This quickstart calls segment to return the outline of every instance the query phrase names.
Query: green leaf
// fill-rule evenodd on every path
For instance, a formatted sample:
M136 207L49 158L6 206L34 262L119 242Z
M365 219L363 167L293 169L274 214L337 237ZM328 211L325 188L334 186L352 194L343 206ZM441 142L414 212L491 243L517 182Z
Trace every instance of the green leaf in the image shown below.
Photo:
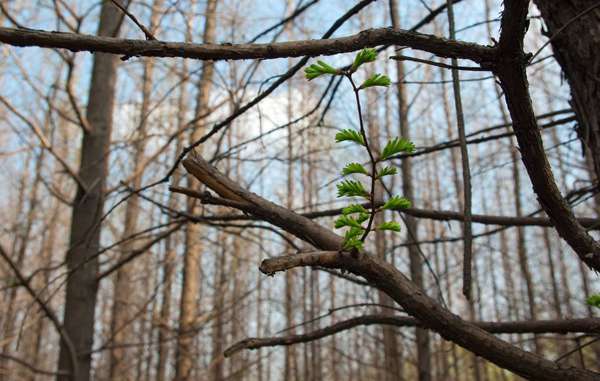
M394 167L392 167L386 166L377 173L377 178L379 178L390 175L396 175L397 173L397 169Z
M346 215L342 215L337 219L335 221L335 228L338 229L345 227L352 227L362 229L362 227L358 221L351 217Z
M362 205L356 204L351 204L343 209L342 212L343 215L346 215L358 213L368 213L368 212Z
M369 194L366 190L361 182L353 180L345 180L337 184L337 197L363 197L368 198Z
M407 199L403 197L397 196L393 196L384 204L382 208L384 209L391 210L396 210L403 209L411 207L411 202Z
M363 243L360 239L364 233L364 229L362 228L351 227L350 229L346 231L344 238L343 247L345 249L355 249L359 250L363 248Z
M344 241L343 248L347 250L351 250L354 249L358 250L362 250L363 246L363 242L360 239L356 238L351 238L353 239L346 240Z
M349 240L356 238L360 238L364 232L365 229L362 228L352 227L346 231L344 238L346 241Z
M376 228L379 230L389 230L397 232L399 232L401 231L401 227L399 223L392 221L388 221L381 224Z
M343 168L342 173L345 176L356 173L361 174L368 175L367 171L361 164L357 163L349 163Z
M386 75L380 74L375 74L363 82L363 84L359 87L359 91L366 88L378 86L387 87L391 84L391 80Z
M311 80L325 74L330 74L335 75L339 74L339 70L336 69L325 62L320 60L318 60L316 64L312 64L304 69L305 75L308 80Z
M413 143L407 139L403 138L396 137L388 142L384 148L381 155L380 160L384 160L389 158L401 152L405 152L409 153L414 152L415 147Z
M373 48L365 48L357 54L353 63L351 69L352 72L356 71L362 64L375 61L377 56L377 50Z
M365 142L362 136L358 131L351 129L343 129L335 135L336 144L337 143L345 141L352 141L356 143L364 146Z
M357 219L358 222L361 223L361 224L369 219L370 214L366 213L360 213L359 217Z
M593 306L597 308L600 308L600 294L593 294L595 295L591 295L586 301L588 305Z

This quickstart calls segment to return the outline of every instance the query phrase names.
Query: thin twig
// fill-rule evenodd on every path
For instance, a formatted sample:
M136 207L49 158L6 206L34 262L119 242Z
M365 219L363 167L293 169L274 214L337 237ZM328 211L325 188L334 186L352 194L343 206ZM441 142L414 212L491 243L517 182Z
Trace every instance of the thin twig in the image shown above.
M4 358L17 363L18 364L23 366L33 373L42 375L51 376L67 375L70 373L63 371L59 371L55 372L39 368L25 360L21 358L11 355L7 353L0 353L0 358Z
M135 16L131 13L117 0L111 0L112 3L117 7L141 29L144 34L146 38L146 40L157 40L151 32L144 25L139 22Z
M467 144L465 130L465 123L461 97L460 78L457 59L452 57L452 76L457 125L459 136L463 177L463 207L464 219L463 228L464 232L463 255L463 284L462 291L467 300L472 300L472 275L471 271L472 261L472 220L471 201L472 197L471 192L471 178ZM455 22L452 1L448 0L447 2L449 26L449 34L451 39L455 38Z
M413 57L401 55L395 55L388 58L400 61L412 61L426 64L443 68L447 69L467 71L490 71L490 68L471 66L460 66L455 63L456 59L452 60L453 64L449 65L444 63Z
M10 257L3 247L0 244L0 255L12 270L20 285L24 287L55 327L61 339L67 347L71 364L71 372L73 379L77 379L78 372L77 353L75 346L54 312L39 296L31 286L26 277L22 274L20 270Z

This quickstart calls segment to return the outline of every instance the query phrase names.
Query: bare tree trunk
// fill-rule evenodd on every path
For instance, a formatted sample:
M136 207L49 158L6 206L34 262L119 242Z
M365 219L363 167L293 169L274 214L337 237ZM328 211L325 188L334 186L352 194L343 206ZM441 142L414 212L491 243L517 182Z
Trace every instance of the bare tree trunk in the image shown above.
M418 381L431 381L431 352L429 334L427 330L418 328L416 330ZM410 129L408 121L408 110L405 85L401 81L405 74L404 66L402 60L396 60L396 69L397 75L396 88L398 100L400 129L400 134L403 138L410 139ZM422 289L424 289L423 262L417 247L413 244L408 246L408 251L410 263L410 271L413 282ZM410 200L414 200L414 188L412 174L412 161L407 158L401 161L402 185L403 196ZM418 227L416 219L407 215L405 219L407 234L407 243L418 242ZM389 0L390 13L393 29L400 29L397 0Z
M55 222L59 217L59 205L57 201L53 199L50 215L48 221L48 228L44 232L40 250L41 266L49 268L52 260L52 255L57 233L57 225ZM32 337L33 341L30 355L31 363L41 367L45 367L45 357L42 348L42 343L46 335L47 323L46 319L40 316L34 328ZM42 275L37 279L38 283L37 287L41 288L48 284L50 279L49 275L49 271L43 271ZM27 380L34 381L39 378L33 372Z
M131 324L132 312L132 303L134 299L131 276L134 271L133 264L129 263L119 268L114 279L113 302L113 309L111 323L111 335L114 346L110 353L110 364L109 375L112 380L116 377L124 381L133 379L130 350L125 347L118 345L130 341L132 334ZM139 121L133 143L132 174L131 188L136 189L140 187L144 171L144 154L147 138L147 116L151 99L152 81L154 69L154 59L145 58L142 77L142 100L140 110ZM128 199L126 206L122 239L126 239L134 234L137 229L140 199L136 194ZM127 240L121 247L120 259L127 257L137 246L134 240ZM151 27L157 23L159 14L157 10L161 6L162 0L155 0L152 9L150 23Z
M57 376L58 381L86 381L90 379L91 359L89 352L92 348L94 332L94 316L97 294L97 283L98 259L93 257L99 249L100 233L100 220L102 216L105 196L104 191L107 168L115 90L117 56L109 54L96 53L94 58L87 111L87 120L91 131L84 130L81 148L81 159L79 171L79 177L87 189L78 188L72 212L69 248L67 255L67 267L71 274L67 281L66 290L64 327L73 343L78 354L76 360L78 373L75 377L65 376ZM98 35L103 36L117 36L122 19L120 10L109 2L102 2ZM66 371L73 371L71 355L66 344L61 339L58 369Z
M262 284L260 276L257 280L257 287L256 285L257 292L256 315L256 337L260 337L263 333L263 322L262 305L263 289ZM256 358L258 362L257 367L257 381L264 381L264 374L262 356L262 350L258 349L256 352ZM259 244L261 247L264 241L263 232L261 231L258 238Z
M600 32L600 7L587 12L598 3L593 0L565 0L561 1L545 0L533 0L540 11L547 28L547 36L555 36L560 29L560 34L551 40L555 59L560 65L569 83L571 90L571 105L576 113L578 121L578 133L586 148L587 154L592 157L597 181L600 176L600 109L599 105L600 93L600 58L597 53L598 43L598 36ZM568 24L570 26L561 29Z
M291 124L286 128L287 136L287 154L288 164L287 162L286 197L285 204L287 208L293 209L295 191L294 180L294 146L292 125ZM285 272L284 300L284 310L286 323L288 327L294 326L294 276L293 272ZM285 380L292 380L292 376L298 381L298 367L296 355L296 350L294 346L286 346L284 357L284 369L283 376ZM291 85L288 83L287 94L287 108L286 108L288 123L292 121L293 117L293 102ZM293 250L292 246L286 242L286 250ZM291 60L288 60L288 67L292 66ZM291 330L289 334L294 334L296 330ZM289 27L286 27L286 31L289 35ZM288 8L292 3L288 0ZM290 234L287 238L294 239Z
M195 322L198 311L198 298L200 287L200 275L201 257L203 250L202 246L201 229L199 225L192 224L187 226L186 233L182 292L180 306L179 331L177 343L176 368L176 380L182 381L191 379L193 366L196 360L194 344L194 332ZM195 115L199 116L205 113L209 106L209 96L212 86L212 81L214 69L214 63L210 61L204 61L198 88L198 95ZM208 0L206 4L203 43L213 42L215 37L216 12L217 0ZM196 126L191 136L192 141L199 139L206 129ZM199 211L196 201L188 201L188 211L193 214Z
M16 247L16 264L19 268L23 267L28 247L30 242L32 229L37 210L39 185L42 179L42 164L44 161L45 151L41 150L38 156L35 160L35 172L30 191L27 200L27 210L24 223L21 229L17 229L15 236L15 241L19 241ZM9 354L11 345L14 340L8 340L13 334L13 330L15 326L16 311L15 310L19 288L16 284L10 290L7 304L7 308L3 327L4 343L2 346L2 354ZM0 369L6 369L7 367L5 359L0 357ZM26 181L27 173L23 173L23 187ZM0 372L0 380L4 380L4 372ZM20 190L24 196L27 192L23 189ZM24 207L19 210L24 210Z
M427 164L428 173L427 174L427 189L431 189L431 194L428 207L432 209L441 209L441 197L440 182L438 173L439 163L438 159L439 155L435 155ZM445 340L440 339L437 346L438 360L436 366L436 380L447 380L450 376L450 365L449 360L450 354ZM434 251L434 264L436 274L441 274L448 273L442 263L441 258L447 256L446 244L443 241L440 245L436 245ZM431 233L430 237L443 240L445 237L443 226L438 232L438 226L435 221L431 221ZM444 298L443 291L444 283L440 275L440 297ZM434 142L433 137L428 142Z
M157 297L152 293L158 290L153 290L152 279L156 280L156 272L151 261L147 260L140 264L144 267L139 268L145 275L141 280L142 295L145 296L144 304L140 306L141 303L135 306L139 308L136 313L139 317L137 327L137 331L138 341L150 343L152 342L153 327L149 324L153 315L154 301ZM151 363L151 352L147 345L137 345L130 365L131 369L135 363L136 368L134 381L148 380L148 377L144 377L145 370L147 369L147 364ZM130 324L134 328L134 324Z
M175 269L176 253L177 241L175 236L168 236L165 241L165 250L163 267L162 292L162 301L160 313L160 327L158 333L158 358L156 370L156 381L165 381L167 378L167 367L170 351L170 343L167 341L171 334L171 330L169 324L171 320L171 302L173 290L173 277ZM184 126L187 109L187 95L185 78L188 76L188 69L186 61L182 60L180 77L183 83L180 86L177 103L177 109L175 125L177 126L177 130L181 130ZM168 204L170 208L175 209L177 205L175 194L170 194ZM180 180L180 175L176 172L173 177L172 184L178 187ZM181 151L182 145L181 139L178 139L175 149L175 156Z
M162 291L158 336L158 349L156 371L156 381L166 381L166 376L167 364L169 357L169 344L168 340L170 331L169 326L171 311L172 285L176 253L172 237L167 237L165 244L165 249L163 268Z
M227 251L224 246L214 259L214 271L215 281L213 303L213 311L217 314L214 323L212 334L212 361L216 363L212 366L210 380L215 381L222 381L224 378L224 361L219 357L222 357L224 336L224 299L226 292L226 274L225 272ZM224 232L220 232L220 242L227 242L227 238Z

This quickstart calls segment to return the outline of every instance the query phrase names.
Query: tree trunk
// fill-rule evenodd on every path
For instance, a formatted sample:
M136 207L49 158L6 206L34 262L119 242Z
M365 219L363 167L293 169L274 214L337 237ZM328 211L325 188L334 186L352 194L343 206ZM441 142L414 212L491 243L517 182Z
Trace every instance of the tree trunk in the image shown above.
M35 174L27 202L27 211L22 229L17 229L17 233L15 239L19 242L16 246L16 263L19 268L22 268L26 257L28 246L31 240L32 229L37 210L39 186L42 180L42 164L44 161L45 151L41 150L35 162ZM7 305L6 314L3 326L4 343L2 346L2 354L9 354L11 345L14 340L5 340L13 335L13 330L15 326L15 320L17 313L15 310L18 298L18 292L20 287L14 285L10 290ZM7 365L5 360L0 357L0 369L7 369ZM27 174L23 173L23 185L25 185ZM4 380L4 372L0 371L0 380ZM25 189L21 189L22 193L25 194ZM50 115L46 116L49 120ZM25 321L20 324L24 325ZM24 210L25 208L19 209Z
M416 329L417 359L418 377L419 381L431 381L431 352L429 334L427 330L418 328ZM408 108L405 87L401 79L404 75L404 66L402 60L396 60L396 67L397 77L396 86L399 110L400 128L400 134L403 138L410 139L410 130L408 122ZM408 251L410 263L410 271L413 282L422 289L424 289L423 266L422 259L417 247L413 244L408 246ZM414 188L412 178L412 162L408 158L401 161L402 185L403 196L410 200L414 200ZM405 219L408 243L418 241L418 227L416 219L407 215ZM389 0L392 28L400 29L397 0Z
M285 204L287 208L293 209L295 191L294 180L294 158L293 125L289 124L286 129L287 137L286 141L287 147L287 158L288 160L286 172L287 177L286 182L286 197ZM294 272L285 272L284 300L284 310L286 325L291 328L294 324L294 307L295 303L294 298L295 289L294 284ZM284 365L283 376L285 380L298 380L298 367L295 346L286 346L284 352ZM288 85L286 94L287 106L286 104L287 122L290 123L293 119L293 102L291 86ZM293 249L292 245L286 242L286 251L291 252ZM285 31L291 39L289 24L285 26ZM293 65L292 60L288 58L288 70ZM296 331L293 329L288 332L293 335ZM287 239L293 239L293 235L288 235ZM288 7L291 7L291 2L288 0Z
M196 358L194 344L195 321L198 311L198 297L201 284L200 277L201 256L203 251L202 244L201 229L199 225L192 224L187 227L186 232L183 282L180 307L179 332L177 343L176 368L176 380L181 381L191 379L191 374ZM209 96L212 86L212 81L215 64L211 61L204 61L202 72L199 82L195 116L204 115L209 105ZM216 10L217 0L208 0L206 4L203 43L213 42L215 34ZM191 140L195 141L201 137L206 129L196 125L191 135ZM188 211L193 214L199 211L196 201L188 201Z
M79 177L87 189L78 188L72 212L69 248L66 261L68 269L71 273L66 286L64 327L79 354L76 359L78 372L75 376L57 376L58 381L86 381L90 379L91 359L89 352L92 348L94 331L94 316L97 294L97 284L98 258L93 258L99 248L100 232L100 219L103 213L104 199L104 190L107 168L115 90L117 56L95 52L87 110L87 119L91 131L84 130L81 151ZM116 36L122 20L121 11L109 2L102 2L98 32L99 36ZM73 366L67 345L61 341L58 368L62 370L72 372Z
M571 89L571 99L570 103L576 114L578 122L578 133L585 147L586 154L592 157L597 181L600 175L600 57L597 53L598 45L600 41L600 8L596 7L592 12L581 13L598 3L593 0L533 0L540 11L547 28L548 36L554 36L564 25L571 24L561 31L552 41L554 56L561 67L567 79Z
M133 292L131 275L133 271L133 264L128 263L117 270L114 283L113 298L113 309L111 323L111 334L114 347L110 352L110 378L113 379L118 376L122 381L131 380L133 376L129 349L119 345L130 341L131 336L132 302L135 298ZM150 104L154 66L154 60L146 58L144 62L142 82L142 101L140 109L140 119L133 144L132 173L131 188L136 189L140 187L144 170L144 154L147 138L147 116ZM140 199L136 194L127 200L122 239L126 239L134 234L137 228ZM134 240L127 240L121 247L120 258L124 258L137 248ZM152 10L150 25L155 25L158 20L159 13L157 11L163 0L155 0Z
M214 364L211 370L210 381L220 381L224 380L224 362L222 358L224 335L224 301L226 294L226 258L231 252L223 246L216 254L214 261L214 269L213 273L215 278L213 305L213 309L216 315L212 331L212 361ZM226 234L223 232L218 233L220 237L219 241L224 243L228 242Z
M170 353L170 344L169 339L171 335L171 328L169 324L171 320L171 302L173 291L173 281L176 264L176 251L179 241L176 236L168 236L165 241L165 252L163 268L163 276L162 303L160 313L160 328L158 334L159 350L156 371L156 381L163 381L167 380L167 364ZM179 78L182 83L178 94L176 120L174 123L179 131L183 128L185 123L184 119L187 112L187 93L185 83L185 79L188 75L188 69L187 62L182 60ZM176 195L170 194L168 204L171 209L175 209L177 205ZM179 186L181 175L177 171L173 176L172 182L173 186ZM174 152L175 156L181 152L183 140L178 139Z

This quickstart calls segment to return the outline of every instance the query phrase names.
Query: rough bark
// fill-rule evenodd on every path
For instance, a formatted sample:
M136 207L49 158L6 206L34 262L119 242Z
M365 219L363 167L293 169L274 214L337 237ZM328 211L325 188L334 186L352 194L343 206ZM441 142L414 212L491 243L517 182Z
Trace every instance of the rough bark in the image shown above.
M600 41L600 9L594 0L566 0L562 1L542 0L534 0L535 4L539 9L547 29L546 33L550 38L554 57L560 66L569 84L571 92L570 104L576 114L578 125L577 131L583 145L587 161L591 166L595 175L591 177L597 186L600 176L600 59L597 53L597 48ZM600 358L600 349L595 347L597 358ZM598 204L598 194L595 199ZM584 284L586 280L583 272ZM596 8L588 12L592 7Z
M554 57L561 67L571 89L571 99L570 104L576 113L578 122L578 133L584 145L586 153L592 158L597 182L600 177L600 58L597 53L598 45L600 41L600 7L577 18L582 13L598 3L594 0L564 0L560 1L546 0L534 0L541 14L547 29L547 35L551 37L560 32L552 41ZM560 29L572 20L573 22L563 30Z
M73 342L78 353L77 362L79 372L77 378L69 376L57 376L58 381L86 381L90 380L91 357L88 352L92 349L94 330L94 313L96 304L97 288L96 276L98 271L98 259L93 257L99 249L100 231L100 224L104 203L104 189L107 169L115 89L117 56L97 52L94 57L87 109L87 117L91 130L83 130L80 164L78 176L86 186L85 190L78 186L72 213L69 246L67 253L67 267L71 273L66 286L64 327ZM101 10L98 32L99 36L116 36L121 24L120 10L108 2L103 2ZM69 348L61 340L58 366L58 370L71 371Z

